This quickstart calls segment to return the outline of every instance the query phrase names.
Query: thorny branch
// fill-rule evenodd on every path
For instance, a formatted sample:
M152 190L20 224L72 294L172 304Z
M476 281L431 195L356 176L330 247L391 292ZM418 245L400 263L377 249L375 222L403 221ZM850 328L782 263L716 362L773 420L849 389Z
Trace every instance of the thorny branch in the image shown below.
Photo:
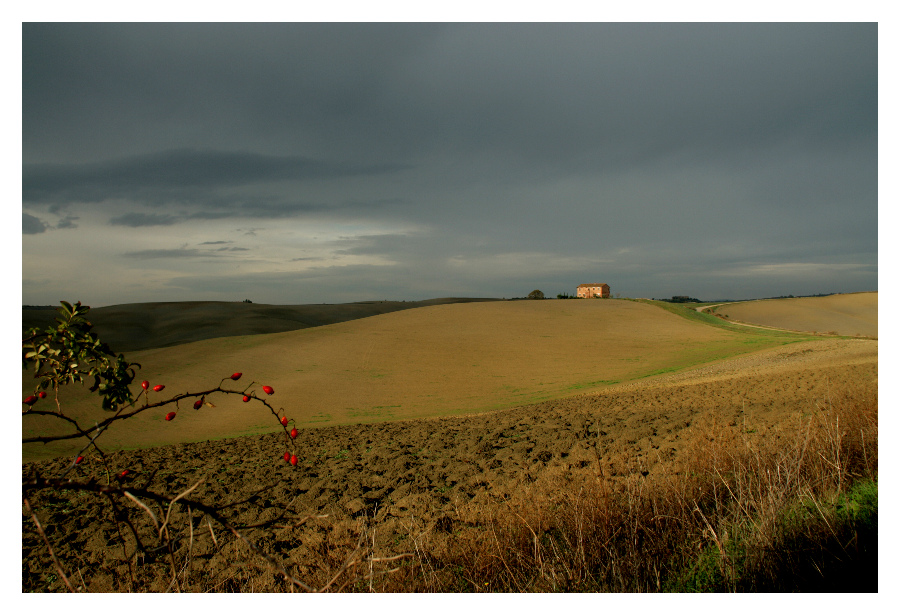
M111 485L102 485L98 483L80 483L69 480L36 477L23 483L23 491L32 491L45 488L66 489L104 494L115 494L133 500L150 515L161 537L162 529L156 517L149 508L138 499L139 497L151 500L171 506L177 499L184 505L200 510L228 530L271 565L290 583L312 593L316 590L298 579L288 572L283 565L261 549L245 536L213 507L198 501L182 497L196 487L200 483L175 498L138 488L124 488Z

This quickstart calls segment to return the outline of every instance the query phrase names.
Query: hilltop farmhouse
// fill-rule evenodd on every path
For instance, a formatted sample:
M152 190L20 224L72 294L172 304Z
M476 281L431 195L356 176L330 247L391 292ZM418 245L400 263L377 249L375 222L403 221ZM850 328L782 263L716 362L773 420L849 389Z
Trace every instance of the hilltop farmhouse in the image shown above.
M576 296L579 298L609 298L610 294L610 288L608 284L602 283L604 284L581 284L577 287Z

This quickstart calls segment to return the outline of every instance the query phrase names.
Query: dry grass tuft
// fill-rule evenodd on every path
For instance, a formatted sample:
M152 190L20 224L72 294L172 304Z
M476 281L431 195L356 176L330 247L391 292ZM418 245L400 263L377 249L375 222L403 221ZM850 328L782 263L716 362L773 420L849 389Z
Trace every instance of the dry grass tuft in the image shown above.
M434 533L419 537L415 548L419 557L386 581L385 591L500 591L513 592L576 591L654 592L663 591L877 591L877 392L863 390L831 399L808 415L798 415L794 424L761 432L748 425L722 425L710 419L692 427L693 445L679 471L664 478L646 477L636 468L597 467L593 473L550 475L494 503L460 508L451 538L438 540Z
M862 385L853 391L833 395L782 424L725 423L711 415L697 418L683 434L691 441L681 458L649 471L626 456L628 442L619 442L620 450L597 450L594 462L556 465L511 489L480 492L472 499L458 502L454 513L426 521L414 507L409 517L397 518L404 540L375 520L386 516L307 515L268 529L251 529L246 534L292 575L323 591L386 592L509 592L877 591L878 392ZM225 531L214 532L198 511L174 510L170 524L188 529L172 541L172 551L137 554L127 529L118 530L110 511L93 501L90 514L109 518L92 544L55 544L61 558L80 564L67 568L68 579L77 591L292 591L296 589L267 561ZM66 591L62 581L46 579L52 563L23 562L23 590ZM82 562L79 553L100 552L116 538L125 541L122 552L107 552L99 571L86 584L81 574L98 563ZM48 511L51 525L67 513ZM29 515L22 533L32 532Z

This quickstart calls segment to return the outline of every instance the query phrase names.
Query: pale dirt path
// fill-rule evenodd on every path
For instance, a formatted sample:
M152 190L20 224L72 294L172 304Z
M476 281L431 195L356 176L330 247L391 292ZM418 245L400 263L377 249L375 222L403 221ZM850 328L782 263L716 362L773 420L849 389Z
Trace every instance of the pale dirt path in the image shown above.
M726 322L743 326L761 329L777 331L784 331L793 333L797 333L797 331L788 329L782 329L774 327L749 323L729 318L724 320ZM700 313L707 313L714 316L712 310L723 305L728 305L725 303L717 304L693 308ZM705 310L711 310L708 312Z

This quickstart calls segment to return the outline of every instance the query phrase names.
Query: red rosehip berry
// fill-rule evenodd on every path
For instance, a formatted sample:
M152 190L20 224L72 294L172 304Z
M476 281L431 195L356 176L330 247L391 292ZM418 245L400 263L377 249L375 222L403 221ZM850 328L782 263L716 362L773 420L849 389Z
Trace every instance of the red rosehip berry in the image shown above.
M287 426L289 421L288 420L286 416L281 418L281 423L283 426Z
M291 465L296 466L298 461L296 455L291 455L290 460Z
M290 459L290 452L285 452L284 457L285 461L289 461Z
M231 379L235 381L239 379L242 375L242 373L240 372L236 372L230 376Z
M162 391L165 387L165 385L157 385L153 387L153 390L157 392Z
M84 457L80 455L79 455L74 462L76 465L81 463L84 459Z
M149 381L145 380L141 383L142 388L145 390L149 389Z
M174 419L176 415L176 412L172 411L165 415L165 419L166 421L170 421Z
M200 408L203 404L205 398L199 398L193 405L193 406L195 410Z
M243 402L249 402L251 398L249 396L245 395L243 397Z
M46 398L47 394L45 391L41 391L38 395L39 398L42 399Z
M262 387L264 391L264 392L270 395L274 394L274 389L270 386L264 386Z
M292 439L295 439L297 437L298 433L298 431L296 427L295 427L291 430L290 435Z
M23 400L23 403L28 405L31 406L37 402L38 401L38 397L32 395Z

